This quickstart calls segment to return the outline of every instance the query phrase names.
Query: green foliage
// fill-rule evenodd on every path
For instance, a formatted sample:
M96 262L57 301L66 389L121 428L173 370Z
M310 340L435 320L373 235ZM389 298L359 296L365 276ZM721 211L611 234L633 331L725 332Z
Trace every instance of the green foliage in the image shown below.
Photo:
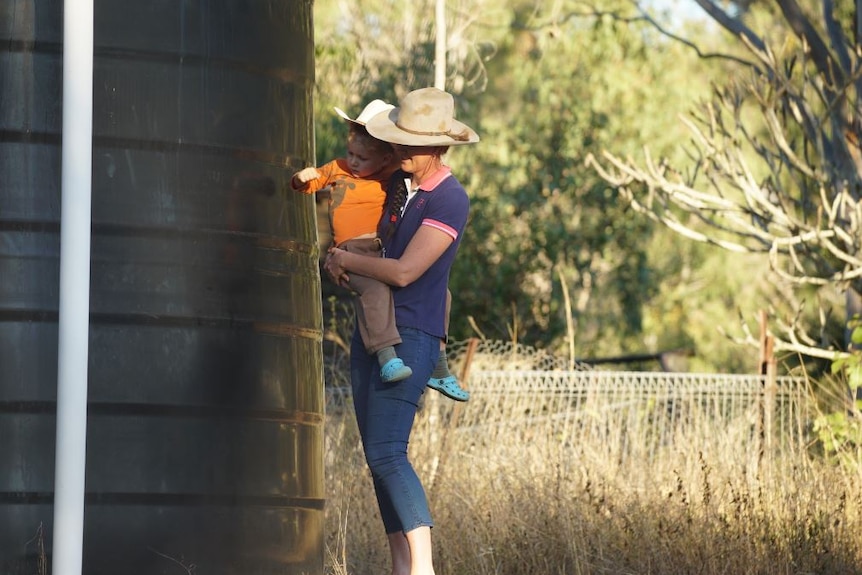
M737 285L718 273L709 274L710 293L686 291L683 277L703 277L705 264L716 260L709 250L687 246L671 233L631 211L622 197L583 163L586 156L609 148L620 154L636 154L647 145L655 156L681 160L685 153L680 144L687 135L677 116L709 92L710 82L721 71L684 46L662 36L637 16L630 1L602 2L601 15L576 2L545 4L528 1L467 0L447 7L449 31L447 89L457 95L458 117L478 129L483 141L475 147L453 148L447 159L472 198L471 218L450 281L454 297L451 333L458 340L474 334L474 324L488 337L510 339L559 352L566 349L571 325L577 356L583 358L679 348L696 348L704 370L747 371L752 362L733 355L729 341L718 337L715 327L734 320L740 301L731 294ZM433 83L433 3L395 3L383 0L359 0L348 5L330 0L315 3L316 69L316 144L319 163L343 153L345 129L332 110L335 105L355 114L368 100L379 97L394 103L404 91ZM563 281L571 295L572 315L567 317L563 294Z
M847 376L847 384L851 392L855 395L859 392L859 388L862 387L862 350L858 349L854 349L849 356L843 357L832 362L832 373L844 372ZM862 345L862 321L856 319L849 324L852 331L851 340L854 346L858 346Z
M824 414L815 419L814 430L822 448L826 454L839 460L857 464L862 460L862 399L853 399L847 408ZM848 355L844 355L833 361L831 366L832 374L842 378L846 383L845 391L849 390L848 398L859 398L862 385L862 320L857 316L847 325L851 332L851 340L853 347Z
M619 196L582 163L586 155L609 147L633 153L647 143L659 153L674 156L683 131L675 115L689 100L706 93L709 83L695 84L686 81L691 54L653 34L648 28L631 28L609 17L572 19L551 30L537 30L531 13L514 11L509 32L488 65L489 87L477 104L483 141L476 149L457 151L458 174L469 174L467 185L473 197L473 214L451 281L457 286L453 333L465 333L467 316L473 316L486 334L508 338L516 325L518 340L531 345L561 348L567 325L560 286L555 274L563 272L573 292L576 347L580 357L643 349L658 338L645 333L644 315L658 292L661 278L667 270L657 268L648 251L654 238L664 237L665 254L685 249L665 232L630 211ZM659 335L668 325L650 325Z

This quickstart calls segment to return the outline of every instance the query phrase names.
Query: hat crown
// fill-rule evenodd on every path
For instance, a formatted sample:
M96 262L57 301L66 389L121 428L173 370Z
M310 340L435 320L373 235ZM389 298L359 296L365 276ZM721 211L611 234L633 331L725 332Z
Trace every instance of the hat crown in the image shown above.
M405 95L401 101L396 124L399 128L411 133L423 135L447 135L451 130L454 118L454 99L451 94L432 87L415 90Z

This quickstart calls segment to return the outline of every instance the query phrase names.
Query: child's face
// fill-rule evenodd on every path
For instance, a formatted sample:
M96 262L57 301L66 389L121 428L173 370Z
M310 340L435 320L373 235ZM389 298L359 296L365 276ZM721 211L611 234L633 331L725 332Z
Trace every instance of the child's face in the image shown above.
M390 162L391 158L390 154L381 153L367 144L359 138L354 138L348 142L347 161L349 167L354 176L358 178L366 178L373 175L381 170Z

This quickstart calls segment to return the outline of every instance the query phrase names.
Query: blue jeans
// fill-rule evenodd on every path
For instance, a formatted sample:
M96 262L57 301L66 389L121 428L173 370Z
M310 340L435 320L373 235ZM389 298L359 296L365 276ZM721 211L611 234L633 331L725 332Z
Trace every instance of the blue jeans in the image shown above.
M407 456L409 438L419 402L439 355L440 339L416 329L398 328L403 342L395 347L396 353L413 371L411 378L393 383L382 383L377 355L367 353L358 332L354 333L351 346L351 381L355 412L367 463L369 467L386 533L407 532L419 527L433 525L425 491Z

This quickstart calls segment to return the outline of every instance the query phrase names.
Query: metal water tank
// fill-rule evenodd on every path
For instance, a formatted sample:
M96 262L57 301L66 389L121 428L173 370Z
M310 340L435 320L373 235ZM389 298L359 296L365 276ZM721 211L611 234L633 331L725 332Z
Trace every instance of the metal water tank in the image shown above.
M88 575L178 573L288 575L323 573L323 426L322 325L314 199L289 191L291 170L313 161L312 116L313 59L312 0L146 0L101 0L95 4L94 122L88 421L83 572ZM28 575L50 569L57 374L63 0L0 1L0 574Z

